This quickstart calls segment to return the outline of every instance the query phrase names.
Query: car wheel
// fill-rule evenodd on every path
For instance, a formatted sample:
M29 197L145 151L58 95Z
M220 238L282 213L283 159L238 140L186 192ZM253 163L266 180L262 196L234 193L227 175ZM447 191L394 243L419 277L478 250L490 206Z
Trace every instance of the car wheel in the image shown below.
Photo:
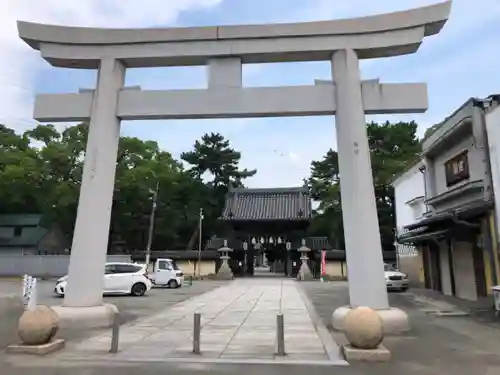
M178 288L179 285L178 285L177 281L172 279L172 280L169 281L167 285L170 288Z
M401 288L402 293L403 292L406 292L408 289L408 287L405 287Z
M134 296L142 296L146 293L147 289L146 285L142 283L137 283L133 285L131 289L131 294Z

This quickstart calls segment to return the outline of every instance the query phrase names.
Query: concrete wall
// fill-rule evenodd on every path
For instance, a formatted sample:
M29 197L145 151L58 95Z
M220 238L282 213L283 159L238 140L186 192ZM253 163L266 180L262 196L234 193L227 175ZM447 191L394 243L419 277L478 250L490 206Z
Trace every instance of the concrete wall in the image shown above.
M34 247L9 247L7 248L1 248L0 251L0 257L7 256L14 256L33 255L37 255L38 253L37 249Z
M418 163L398 178L393 184L395 192L395 204L397 232L400 234L404 232L404 227L421 219L426 210L424 201L425 197L425 179L424 175L419 169L422 163ZM416 247L410 244L397 244L396 249L398 256L398 262L400 271L408 274L411 286L415 287L420 286L419 276L421 271L422 264L417 251ZM417 198L424 197L421 199Z
M445 163L455 156L468 149L468 159L470 176L469 181L480 180L484 178L485 172L485 168L482 159L483 150L476 150L474 146L474 139L471 133L470 135L445 151L438 156L434 158L434 162L436 194L437 195L441 194L449 190L446 184ZM465 181L449 187L454 189L463 184L468 183Z
M332 261L327 261L326 266L326 273L328 276L337 277L346 277L347 279L347 267L346 262L342 261L336 261L330 260Z
M21 276L25 274L41 277L58 277L66 275L68 271L69 261L70 255L28 255L24 256L12 255L0 255L0 277L5 276ZM108 255L107 261L118 262L131 262L130 256L126 255Z
M200 275L205 276L215 274L216 262L213 260L202 260L200 263ZM180 260L176 260L177 265L187 276L194 275L194 269L195 261ZM198 270L196 272L198 275Z
M416 217L414 207L411 203L412 200L419 197L425 197L424 175L419 171L420 163L419 163L399 177L393 184L395 190L396 218L397 227L400 228L413 223L420 218ZM425 212L425 206L423 202L419 202L416 204L420 205L420 210L422 214Z
M499 106L485 116L486 129L488 140L490 160L492 182L496 208L495 213L495 217L491 219L491 230L493 238L492 237L496 257L495 262L496 262L495 266L500 274L500 269L498 266L498 240L500 232L500 151L500 106Z
M418 255L413 256L401 257L399 259L399 270L404 273L408 275L410 287L422 287L423 283L420 276L423 271L422 257Z

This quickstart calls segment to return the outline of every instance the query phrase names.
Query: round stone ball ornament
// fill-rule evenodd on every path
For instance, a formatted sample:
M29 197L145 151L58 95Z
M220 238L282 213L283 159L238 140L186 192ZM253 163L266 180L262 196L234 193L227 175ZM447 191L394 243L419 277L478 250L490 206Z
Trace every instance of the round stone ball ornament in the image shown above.
M380 317L376 311L368 307L358 307L346 313L344 324L346 338L353 347L361 349L376 349L383 340L383 324Z
M18 331L19 336L23 344L28 345L40 345L48 343L53 339L57 332L59 327L58 316L56 312L49 307L40 305L34 309L25 311L19 320Z

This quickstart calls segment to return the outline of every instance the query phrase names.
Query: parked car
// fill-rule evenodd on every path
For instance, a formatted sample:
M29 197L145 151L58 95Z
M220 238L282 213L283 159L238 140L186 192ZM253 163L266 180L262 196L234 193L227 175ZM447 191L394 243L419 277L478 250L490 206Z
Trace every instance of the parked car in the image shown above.
M149 276L151 280L154 285L162 286L166 286L170 288L179 288L183 285L184 279L184 275L182 271L178 267L172 259L157 259L154 265L153 272Z
M105 264L104 287L103 294L107 295L112 294L122 294L136 296L142 296L151 290L152 285L151 281L148 277L146 268L144 266L137 264L117 262L113 262ZM58 279L54 291L57 296L64 296L67 285L68 276L65 276Z
M409 280L407 275L399 271L394 267L388 264L384 264L385 277L387 289L390 290L395 290L406 291L409 286Z

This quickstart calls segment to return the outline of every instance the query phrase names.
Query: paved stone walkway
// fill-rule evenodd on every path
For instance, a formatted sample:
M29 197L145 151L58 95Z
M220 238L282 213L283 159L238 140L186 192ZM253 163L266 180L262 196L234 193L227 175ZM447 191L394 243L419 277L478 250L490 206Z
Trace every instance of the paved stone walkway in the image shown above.
M139 361L156 361L179 359L183 358L192 361L229 361L240 360L281 362L285 361L326 362L339 361L338 348L320 321L315 316L312 306L294 280L278 279L240 279L207 293L187 300L148 318L122 327L120 333L120 352L114 355L107 353L110 346L110 332L67 347L68 348L56 356L62 359L109 359ZM287 356L276 356L276 315L281 312L284 316L285 326L285 347ZM193 355L192 348L193 315L196 311L202 316L201 345L202 355Z

